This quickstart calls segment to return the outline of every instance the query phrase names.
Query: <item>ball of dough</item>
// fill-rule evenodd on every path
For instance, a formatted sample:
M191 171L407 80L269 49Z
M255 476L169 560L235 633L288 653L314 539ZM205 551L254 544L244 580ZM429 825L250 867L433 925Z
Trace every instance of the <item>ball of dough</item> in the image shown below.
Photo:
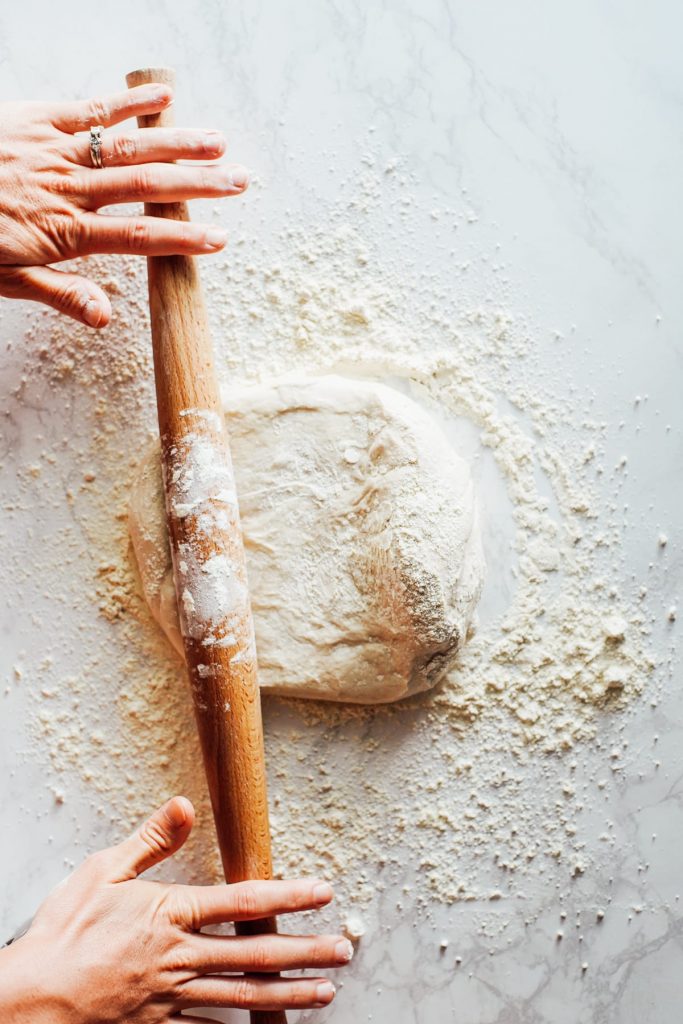
M366 703L393 701L433 686L452 664L465 636L483 584L483 564L473 485L467 464L457 454L441 428L419 404L388 385L327 375L241 389L225 398L225 410L239 501L256 635L260 685L264 690L284 695ZM130 499L130 530L146 601L175 648L182 653L163 502L158 446L144 461Z

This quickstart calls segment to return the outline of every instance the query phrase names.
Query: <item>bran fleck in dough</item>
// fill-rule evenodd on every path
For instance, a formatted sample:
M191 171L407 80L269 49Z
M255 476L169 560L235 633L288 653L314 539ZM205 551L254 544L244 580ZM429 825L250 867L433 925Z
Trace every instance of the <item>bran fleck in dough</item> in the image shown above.
M260 684L264 690L284 695L366 703L390 702L432 687L452 665L468 631L483 583L484 569L473 482L467 464L457 454L441 428L420 405L391 386L330 375L317 378L286 379L267 386L245 388L225 398L225 410L240 507L257 644ZM182 652L164 511L158 446L145 459L131 495L129 513L131 536L147 602L177 651Z

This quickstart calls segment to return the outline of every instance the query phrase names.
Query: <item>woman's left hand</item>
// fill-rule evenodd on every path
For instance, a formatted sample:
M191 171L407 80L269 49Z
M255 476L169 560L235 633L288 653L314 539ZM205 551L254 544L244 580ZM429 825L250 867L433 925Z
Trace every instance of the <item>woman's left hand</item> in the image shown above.
M55 270L49 264L92 253L121 253L147 255L212 253L224 248L228 234L215 226L143 216L110 216L97 212L107 205L140 201L160 203L240 194L248 185L248 172L241 165L208 164L176 165L176 159L214 161L225 152L225 140L220 132L189 129L146 128L102 133L102 168L93 167L88 129L98 124L108 128L135 116L159 112L172 101L172 92L167 85L149 83L106 98L61 103L24 102L0 104L0 296L38 300L90 326L101 327L109 322L112 307L106 294L94 281L77 274Z

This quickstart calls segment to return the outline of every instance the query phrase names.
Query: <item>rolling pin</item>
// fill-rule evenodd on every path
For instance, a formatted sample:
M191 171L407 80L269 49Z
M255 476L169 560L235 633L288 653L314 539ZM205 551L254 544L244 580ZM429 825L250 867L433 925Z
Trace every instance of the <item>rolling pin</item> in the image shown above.
M272 869L262 722L254 634L234 477L214 365L212 344L195 257L177 255L148 257L149 300L155 381L168 531L185 654L196 720L226 882L272 878ZM126 75L128 88L148 83L175 84L175 72L166 68L144 68ZM145 204L145 214L179 220L190 220L186 203L151 204ZM235 924L239 934L258 934L277 931L274 918ZM167 108L160 113L138 117L139 127L172 127L175 119ZM285 1012L251 1011L252 1024L286 1024Z

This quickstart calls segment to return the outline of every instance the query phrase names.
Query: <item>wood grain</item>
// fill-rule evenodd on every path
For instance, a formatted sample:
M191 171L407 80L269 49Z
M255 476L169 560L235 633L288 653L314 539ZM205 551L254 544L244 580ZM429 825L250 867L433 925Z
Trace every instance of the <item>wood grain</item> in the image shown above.
M214 365L213 351L196 259L188 256L148 257L149 302L158 415L169 535L186 657L196 719L226 882L272 877L263 735L253 627L233 474ZM128 87L153 82L175 86L174 72L166 68L145 68L126 75ZM145 204L145 214L189 221L186 203ZM173 126L173 115L168 108L159 114L138 117L140 127ZM253 1024L284 1024L286 1015L279 1012L250 1012ZM249 934L277 931L275 919L267 919L237 928ZM230 580L226 588L211 570L222 566Z

